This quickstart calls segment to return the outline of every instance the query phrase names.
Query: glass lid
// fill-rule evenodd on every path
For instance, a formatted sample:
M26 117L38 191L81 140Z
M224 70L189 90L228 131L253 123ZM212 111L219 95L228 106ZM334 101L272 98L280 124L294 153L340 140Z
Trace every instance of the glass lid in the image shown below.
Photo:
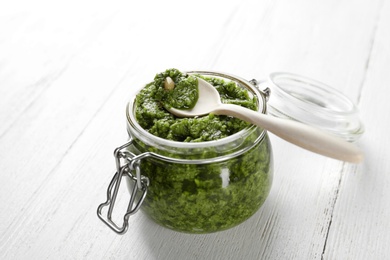
M291 119L316 127L347 140L351 142L355 141L364 133L364 127L360 120L357 108L351 100L340 92L329 86L321 82L291 73L277 72L270 74L267 84L271 91L271 94L268 101L268 113L274 116Z

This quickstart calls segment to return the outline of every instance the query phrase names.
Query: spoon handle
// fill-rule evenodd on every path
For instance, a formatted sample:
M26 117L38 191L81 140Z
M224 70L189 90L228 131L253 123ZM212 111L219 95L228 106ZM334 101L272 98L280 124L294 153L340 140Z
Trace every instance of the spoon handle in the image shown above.
M310 151L332 158L353 163L360 163L363 159L363 152L355 145L335 136L331 135L313 127L291 120L278 118L257 112L237 105L227 104L221 104L212 112L218 115L229 115L251 123L269 131L287 141Z

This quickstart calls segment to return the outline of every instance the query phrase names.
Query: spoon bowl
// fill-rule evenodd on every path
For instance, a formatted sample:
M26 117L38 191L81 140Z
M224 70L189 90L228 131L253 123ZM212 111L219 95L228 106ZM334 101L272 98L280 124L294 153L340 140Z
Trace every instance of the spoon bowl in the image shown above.
M220 98L219 92L209 83L201 78L197 78L198 80L198 86L199 96L196 105L191 109L177 109L172 107L168 108L169 112L179 117L192 117L205 115L211 113L215 109L223 105Z
M363 152L355 145L335 136L329 134L313 127L291 120L274 117L251 110L238 105L226 104L222 104L218 91L209 83L202 78L198 78L198 83L199 97L195 106L191 109L186 110L173 108L168 108L169 112L179 117L192 117L205 115L211 113L218 115L223 115L232 116L253 124L271 132L281 138L289 142L308 150L331 158L354 163L360 163L363 159Z

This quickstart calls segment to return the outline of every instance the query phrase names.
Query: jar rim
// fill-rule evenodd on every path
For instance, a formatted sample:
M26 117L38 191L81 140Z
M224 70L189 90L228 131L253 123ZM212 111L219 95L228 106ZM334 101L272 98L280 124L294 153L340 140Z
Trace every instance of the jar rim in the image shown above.
M272 95L268 103L269 113L274 116L292 119L324 130L348 141L355 141L364 133L364 127L359 118L357 106L349 98L337 90L326 84L316 80L296 74L285 72L274 72L269 75L269 83Z
M339 91L322 82L299 75L285 72L274 72L269 75L269 78L275 91L281 94L285 99L290 100L296 104L297 106L315 110L324 113L329 113L333 115L337 114L342 115L355 114L357 111L355 104L348 98ZM318 94L332 95L332 101L336 100L337 104L330 104L316 99ZM289 88L288 90L281 80L289 80L297 82L299 85L299 93L296 88ZM307 91L311 88L321 92L317 93L313 92L304 93L305 95L300 95L304 89ZM320 96L323 99L328 97L326 96ZM334 105L331 107L328 105Z
M222 146L229 143L241 138L248 136L255 131L258 127L254 125L251 125L234 134L220 139L208 141L198 142L182 142L170 140L165 139L154 135L150 133L140 126L135 117L135 101L136 95L130 99L127 105L126 110L127 123L133 127L140 134L137 138L144 137L148 139L148 140L163 146L180 149L185 148L191 149L192 148L202 148L211 147ZM240 86L245 88L257 97L258 97L258 112L265 114L267 110L267 107L265 94L256 87L246 80L236 76L229 74L213 71L187 71L184 73L191 74L196 74L204 76L209 76L218 77L234 81ZM264 136L265 131L263 128L260 136ZM143 142L146 140L142 140Z

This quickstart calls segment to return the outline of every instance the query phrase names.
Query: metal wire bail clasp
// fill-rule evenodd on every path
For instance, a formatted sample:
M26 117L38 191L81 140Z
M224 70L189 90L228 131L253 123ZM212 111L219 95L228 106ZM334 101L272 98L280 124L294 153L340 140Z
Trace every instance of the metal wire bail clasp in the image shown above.
M133 141L131 138L129 142L115 149L114 153L116 164L116 171L107 189L107 199L105 203L100 204L97 210L97 214L100 219L114 231L119 234L124 234L128 228L128 221L129 217L137 212L146 196L149 183L149 179L141 174L140 165L139 167L140 160L145 156L136 156L125 148L129 147ZM126 213L124 214L122 227L118 226L112 219L112 214L120 185L123 177L129 177L133 182L130 198ZM103 208L108 206L107 216L105 218L102 213Z
M265 96L266 101L268 102L269 99L271 94L271 89L267 86L268 84L267 80L259 80L253 79L249 81L250 83L262 92ZM263 85L266 87L261 88L261 85Z

